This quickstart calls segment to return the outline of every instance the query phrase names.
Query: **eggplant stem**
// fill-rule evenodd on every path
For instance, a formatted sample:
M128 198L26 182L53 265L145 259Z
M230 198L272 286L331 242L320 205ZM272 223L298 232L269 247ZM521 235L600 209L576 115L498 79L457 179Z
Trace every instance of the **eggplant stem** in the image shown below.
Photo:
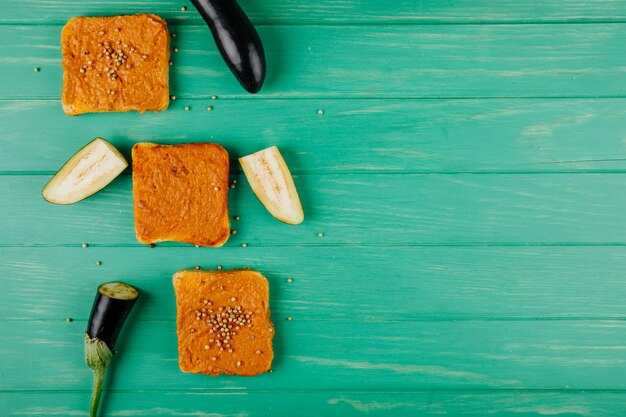
M106 373L106 368L101 369L94 369L94 376L90 408L89 417L97 417L98 410L101 396L104 385Z
M94 372L94 376L89 417L97 417L97 416L101 395L105 384L106 370L112 359L112 353L108 346L104 342L97 338L91 339L87 333L85 333L85 357L87 364Z

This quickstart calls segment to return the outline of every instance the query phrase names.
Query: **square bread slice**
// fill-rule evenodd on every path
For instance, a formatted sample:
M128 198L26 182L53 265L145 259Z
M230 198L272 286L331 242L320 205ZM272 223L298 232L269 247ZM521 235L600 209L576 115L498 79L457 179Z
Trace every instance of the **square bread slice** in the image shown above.
M161 111L167 108L169 103L169 35L166 22L157 16L149 14L139 14L130 16L96 17L74 17L64 26L61 36L63 76L62 102L65 113L71 115L93 112Z
M211 271L195 270L181 270L174 275L173 281L176 298L179 366L183 372L208 374L215 376L221 374L251 376L270 371L273 359L272 341L274 334L274 328L270 318L268 281L258 271L249 270Z
M219 144L203 143L176 145L161 145L150 143L138 143L132 149L132 166L135 228L137 238L139 242L148 244L163 241L174 241L203 246L220 247L227 241L230 235L228 207L229 154Z

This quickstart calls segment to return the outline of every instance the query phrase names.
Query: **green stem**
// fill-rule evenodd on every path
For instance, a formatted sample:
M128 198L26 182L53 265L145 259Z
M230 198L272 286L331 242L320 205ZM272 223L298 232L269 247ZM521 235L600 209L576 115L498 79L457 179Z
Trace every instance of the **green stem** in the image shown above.
M94 370L94 376L92 392L91 400L89 417L97 417L97 415L100 399L104 385L106 372L106 368L99 368Z
M87 364L94 372L94 377L89 417L97 417L98 408L105 381L106 374L106 370L112 359L112 352L104 342L96 338L92 340L86 332L85 335L85 357Z

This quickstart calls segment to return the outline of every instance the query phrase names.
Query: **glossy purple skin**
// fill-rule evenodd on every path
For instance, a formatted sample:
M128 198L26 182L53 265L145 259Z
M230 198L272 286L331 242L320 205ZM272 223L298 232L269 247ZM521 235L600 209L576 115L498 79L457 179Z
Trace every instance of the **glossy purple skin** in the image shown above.
M88 324L87 333L91 339L98 339L104 342L109 348L113 352L119 334L126 319L138 299L123 300L111 298L103 294L98 291L94 301Z
M265 79L266 69L265 55L262 43L254 27L244 12L235 0L191 0L209 27L212 33L220 53L228 66L244 89L253 94L258 92L261 88Z

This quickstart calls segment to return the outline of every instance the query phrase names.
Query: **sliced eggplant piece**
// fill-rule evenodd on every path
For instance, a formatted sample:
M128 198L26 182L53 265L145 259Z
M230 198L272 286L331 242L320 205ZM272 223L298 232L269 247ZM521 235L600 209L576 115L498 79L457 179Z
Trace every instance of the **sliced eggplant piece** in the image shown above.
M94 377L89 417L96 417L105 380L107 368L111 362L114 352L114 348L120 331L128 315L132 309L139 295L137 289L125 283L119 282L109 282L99 286L89 319L87 330L84 336L86 364L94 371Z
M127 161L113 145L104 139L96 138L81 149L68 160L65 164L51 179L42 190L42 196L46 201L57 204L71 204L91 196L103 188L119 175L128 165Z
M276 219L289 224L300 224L304 219L304 215L300 200L291 174L285 161L277 147L273 146L238 159L241 165L254 193L265 207Z

